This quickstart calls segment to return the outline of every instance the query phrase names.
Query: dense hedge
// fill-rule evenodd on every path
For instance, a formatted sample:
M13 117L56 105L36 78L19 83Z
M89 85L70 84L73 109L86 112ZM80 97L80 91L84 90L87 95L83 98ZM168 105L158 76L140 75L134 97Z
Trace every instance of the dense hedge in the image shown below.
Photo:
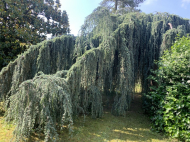
M153 126L157 131L166 133L170 136L183 140L190 141L190 37L188 36L177 40L170 50L166 50L158 63L159 70L152 71L154 75L149 76L149 79L151 79L158 83L156 87L151 87L152 91L146 95L146 100L144 104L146 112L151 115L151 118L153 122Z

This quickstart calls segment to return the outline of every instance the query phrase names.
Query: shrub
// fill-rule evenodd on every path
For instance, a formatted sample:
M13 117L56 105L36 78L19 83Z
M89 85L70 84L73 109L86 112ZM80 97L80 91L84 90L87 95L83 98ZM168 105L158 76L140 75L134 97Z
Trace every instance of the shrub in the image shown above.
M179 38L171 48L171 50L167 50L161 58L161 60L157 62L159 68L155 71L151 71L157 76L149 76L148 79L152 79L158 83L158 87L154 86L150 88L154 91L148 93L147 96L145 93L145 105L146 103L145 111L150 115L153 122L153 128L158 131L166 133L170 136L183 140L190 141L190 36Z

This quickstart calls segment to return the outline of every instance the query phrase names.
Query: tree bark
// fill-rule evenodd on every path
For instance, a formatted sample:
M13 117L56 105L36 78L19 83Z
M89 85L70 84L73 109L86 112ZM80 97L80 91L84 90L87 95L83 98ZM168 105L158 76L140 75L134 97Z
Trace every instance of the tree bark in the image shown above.
M115 0L115 11L117 11L118 0Z

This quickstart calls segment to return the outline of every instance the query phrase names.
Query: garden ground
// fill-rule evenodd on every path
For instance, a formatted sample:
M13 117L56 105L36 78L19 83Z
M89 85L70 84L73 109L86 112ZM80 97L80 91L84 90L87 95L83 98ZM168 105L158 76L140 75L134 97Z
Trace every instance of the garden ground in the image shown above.
M160 134L151 131L151 126L149 118L143 114L141 99L141 95L142 94L139 93L135 94L135 95L130 108L126 115L126 117L119 116L119 117L114 116L109 112L105 112L104 116L101 118L93 119L89 116L86 117L84 123L84 117L82 116L78 116L80 117L74 119L74 131L72 135L69 135L69 133L67 129L66 129L59 133L61 142L97 142L137 142L141 141L148 142L177 142L177 140L171 139L168 138ZM6 142L12 139L12 132L14 128L14 125L4 123L3 119L3 115L1 113L0 118L0 142ZM44 138L42 134L33 134L29 140L30 141L32 142L37 141L43 141Z

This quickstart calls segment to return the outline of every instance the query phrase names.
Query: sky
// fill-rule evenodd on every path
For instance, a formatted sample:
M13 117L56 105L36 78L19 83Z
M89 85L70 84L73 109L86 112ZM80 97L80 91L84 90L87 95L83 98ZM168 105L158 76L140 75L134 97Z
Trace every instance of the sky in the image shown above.
M94 9L97 8L102 0L60 0L62 6L61 7L61 11L66 10L67 14L68 14L71 32L70 33L75 35L76 37L78 34L78 32L83 24L86 17L93 12ZM147 14L151 13L155 14L157 12L166 12L170 14L174 14L179 16L183 18L187 18L190 19L190 0L144 0L146 1L141 4L140 4L138 8L142 10L141 11Z

